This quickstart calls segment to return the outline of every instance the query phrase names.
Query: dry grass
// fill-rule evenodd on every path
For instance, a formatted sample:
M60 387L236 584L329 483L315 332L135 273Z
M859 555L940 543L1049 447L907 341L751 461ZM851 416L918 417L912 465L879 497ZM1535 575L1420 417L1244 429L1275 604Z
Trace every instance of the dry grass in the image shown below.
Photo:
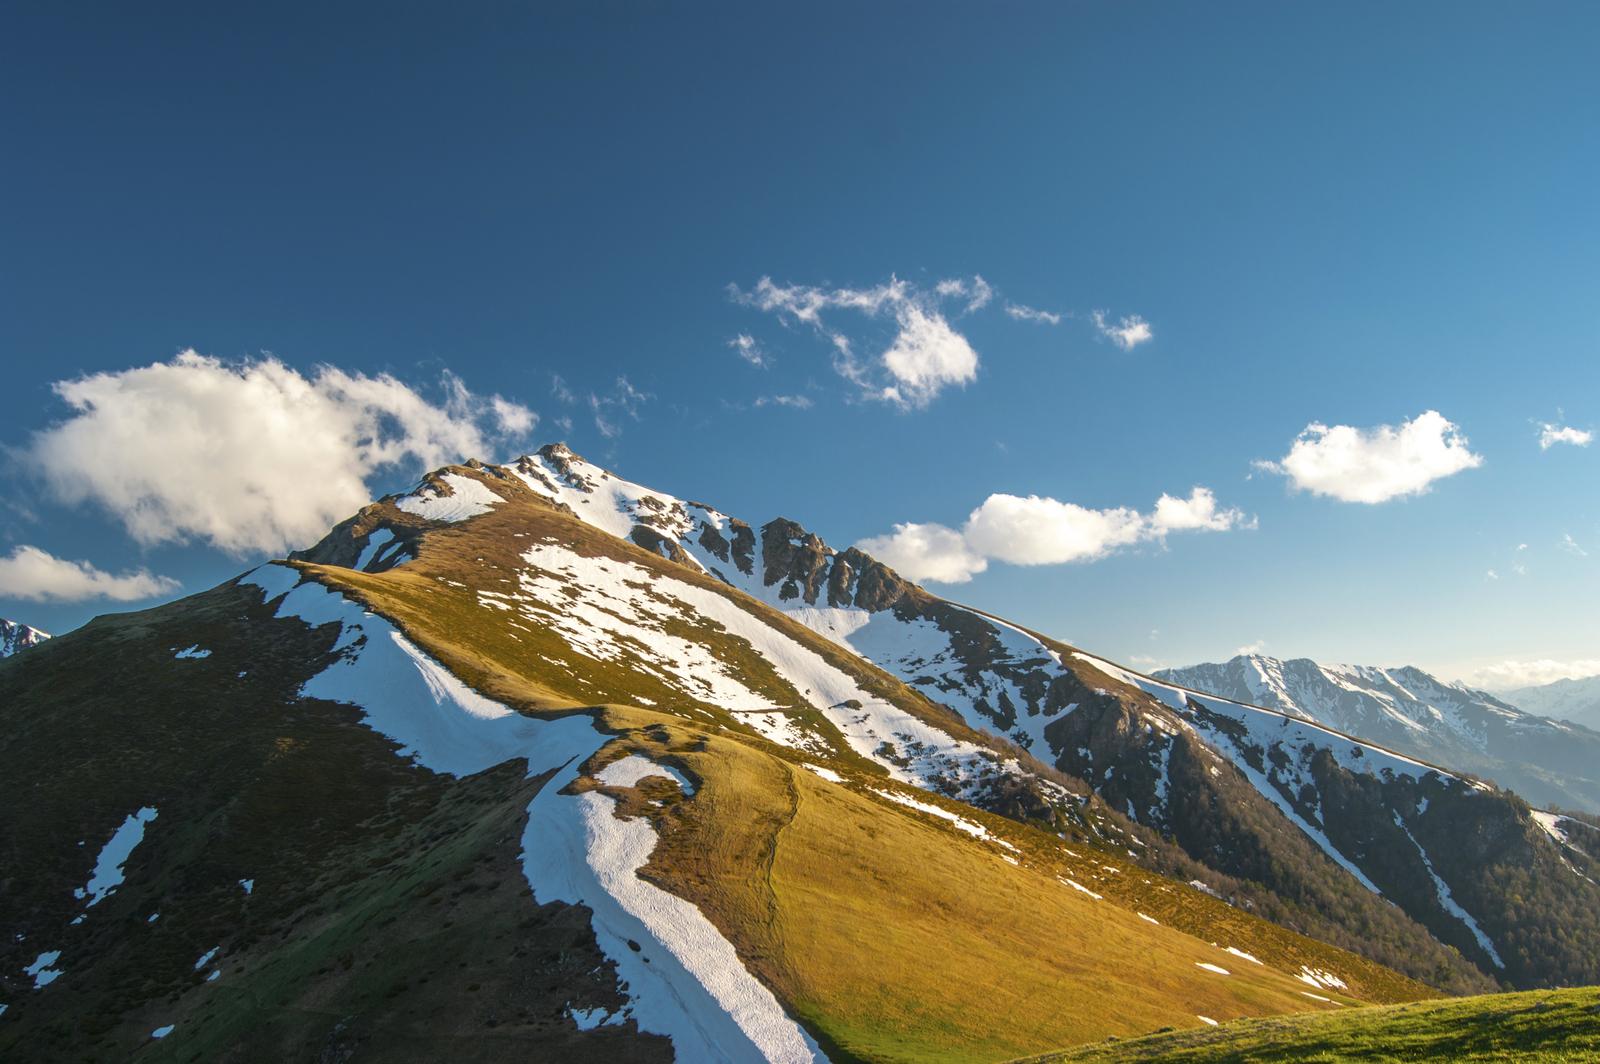
M1600 988L1487 995L1446 1001L1240 1022L1221 1027L1092 1046L1027 1058L1014 1064L1125 1064L1148 1061L1194 1064L1332 1064L1339 1061L1384 1064L1418 1061L1462 1062L1517 1061L1527 1064L1586 1064L1600 1058Z
M812 723L836 750L832 757L806 756L848 776L849 786L831 785L797 765L799 752L771 745L726 712L670 688L626 658L602 662L578 654L550 629L510 629L515 615L479 606L474 588L514 590L521 552L538 540L554 541L584 556L617 558L721 593L853 675L866 687L962 738L981 739L915 692L781 614L737 592L536 502L514 501L490 514L429 533L418 560L378 576L321 566L301 567L376 609L483 694L542 715L604 702L603 726L619 735L595 763L635 750L679 766L701 784L692 799L655 808L619 792L621 813L651 815L663 839L644 874L700 907L746 961L840 1061L998 1060L1083 1040L1240 1017L1339 1007L1304 997L1306 986L1273 968L1235 960L1209 944L1235 945L1289 972L1303 963L1340 972L1365 1000L1415 1000L1431 992L1376 965L1252 918L1185 886L1154 878L1103 843L1065 845L1055 836L919 793L1013 842L1020 865L1007 864L996 844L976 841L944 821L883 800L869 790L887 785L878 767L856 756L813 712ZM745 641L713 627L692 632L775 701L797 701L795 693ZM1058 881L1068 875L1106 897L1097 901ZM642 695L669 713L628 707ZM1233 973L1219 976L1195 966L1203 960Z

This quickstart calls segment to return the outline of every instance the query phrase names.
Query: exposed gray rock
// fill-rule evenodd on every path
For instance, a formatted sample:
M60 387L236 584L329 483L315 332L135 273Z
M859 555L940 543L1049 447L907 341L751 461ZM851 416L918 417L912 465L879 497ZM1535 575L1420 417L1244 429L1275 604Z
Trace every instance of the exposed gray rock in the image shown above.
M701 533L698 540L701 546L708 550L720 560L726 563L730 560L729 543L719 530L707 522L701 521Z
M633 526L630 533L630 540L645 549L688 567L698 569L694 561L674 539L664 535L652 527L641 523Z

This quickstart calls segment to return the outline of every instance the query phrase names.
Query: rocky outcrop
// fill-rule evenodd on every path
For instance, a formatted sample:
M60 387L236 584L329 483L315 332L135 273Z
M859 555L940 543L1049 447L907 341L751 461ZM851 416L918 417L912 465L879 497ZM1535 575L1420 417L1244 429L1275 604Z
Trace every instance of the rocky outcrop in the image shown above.
M777 518L762 527L763 582L765 586L779 585L779 600L802 598L807 605L815 605L827 579L827 573L833 552L820 538L789 519Z
M589 479L574 467L574 462L585 462L582 458L571 451L563 444L556 443L543 446L536 452L568 486L587 493L594 492L594 486ZM547 479L528 455L518 461L518 470L536 476L547 484Z
M698 568L694 561L675 539L660 533L656 529L642 523L633 525L630 534L631 541L645 549L691 568Z

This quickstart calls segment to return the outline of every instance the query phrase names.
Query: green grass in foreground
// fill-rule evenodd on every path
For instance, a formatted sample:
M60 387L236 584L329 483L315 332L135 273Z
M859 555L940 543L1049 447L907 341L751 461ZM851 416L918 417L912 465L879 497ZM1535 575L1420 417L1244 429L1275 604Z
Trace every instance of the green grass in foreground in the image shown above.
M1566 990L1525 992L1261 1019L1238 1020L1216 1028L1205 1028L1104 1043L1031 1057L1014 1064L1056 1064L1147 1061L1237 1064L1313 1064L1317 1062L1510 1061L1570 1064L1600 1060L1600 986Z

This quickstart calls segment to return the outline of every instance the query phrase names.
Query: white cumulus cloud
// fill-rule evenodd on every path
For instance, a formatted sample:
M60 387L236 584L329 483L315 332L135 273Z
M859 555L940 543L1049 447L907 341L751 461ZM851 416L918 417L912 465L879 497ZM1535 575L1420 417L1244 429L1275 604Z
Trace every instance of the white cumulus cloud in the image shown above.
M1149 515L1127 507L1096 510L1049 498L994 494L970 514L961 531L937 524L896 524L894 534L862 540L857 546L913 580L962 584L986 569L990 558L1018 565L1038 565L1093 561L1132 544L1165 538L1170 532L1254 528L1255 522L1236 509L1219 510L1213 493L1198 486L1186 500L1163 495Z
M492 442L531 430L538 416L516 403L473 395L455 376L444 376L444 402L436 404L387 374L372 378L324 366L309 379L273 358L230 365L190 350L165 363L57 382L53 390L74 409L70 418L35 434L27 447L11 454L43 480L54 498L68 504L95 503L109 512L143 545L200 539L236 556L313 544L335 523L372 499L364 481L378 470L408 462L427 468L469 457L492 458Z
M750 293L729 285L733 301L815 328L834 347L834 368L840 375L862 388L865 396L897 405L904 409L926 407L946 387L975 381L980 359L965 337L951 326L939 308L939 298L957 296L968 300L968 311L979 309L992 298L992 290L979 276L970 286L964 281L941 282L931 294L897 278L871 289L823 288L799 285L778 286L764 276ZM825 314L835 310L853 310L872 318L891 316L898 329L888 348L874 360L863 363L849 337L825 321Z
M1375 504L1400 496L1425 493L1433 481L1482 464L1484 458L1471 452L1466 437L1438 412L1431 410L1397 427L1382 425L1369 429L1311 423L1297 438L1289 454L1277 462L1255 462L1256 468L1288 476L1292 488L1351 502Z
M1131 351L1136 345L1153 340L1152 326L1137 315L1121 318L1119 324L1111 325L1106 322L1106 311L1097 310L1090 313L1099 335L1126 351Z
M988 564L985 558L971 550L960 532L935 523L925 524L896 524L892 535L871 538L860 541L856 546L912 580L948 583L964 583L970 581L973 574L985 571Z
M1558 443L1566 443L1578 446L1587 446L1594 438L1594 432L1580 430L1573 427L1547 423L1539 423L1541 429L1539 444L1543 451Z
M0 597L35 601L78 602L101 598L124 602L148 598L178 590L180 584L171 578L153 575L143 568L114 576L96 568L88 562L60 559L34 546L21 544L8 557L0 558Z
M1589 659L1561 662L1547 659L1524 662L1512 660L1478 669L1473 674L1472 685L1492 691L1506 691L1525 687L1540 686L1564 679L1581 679L1600 674L1600 660Z
M963 384L976 378L978 357L965 338L950 327L942 315L929 312L911 302L900 311L900 330L891 347L882 355L882 363L897 383L885 386L880 393L881 398L903 406L924 407L949 383Z

